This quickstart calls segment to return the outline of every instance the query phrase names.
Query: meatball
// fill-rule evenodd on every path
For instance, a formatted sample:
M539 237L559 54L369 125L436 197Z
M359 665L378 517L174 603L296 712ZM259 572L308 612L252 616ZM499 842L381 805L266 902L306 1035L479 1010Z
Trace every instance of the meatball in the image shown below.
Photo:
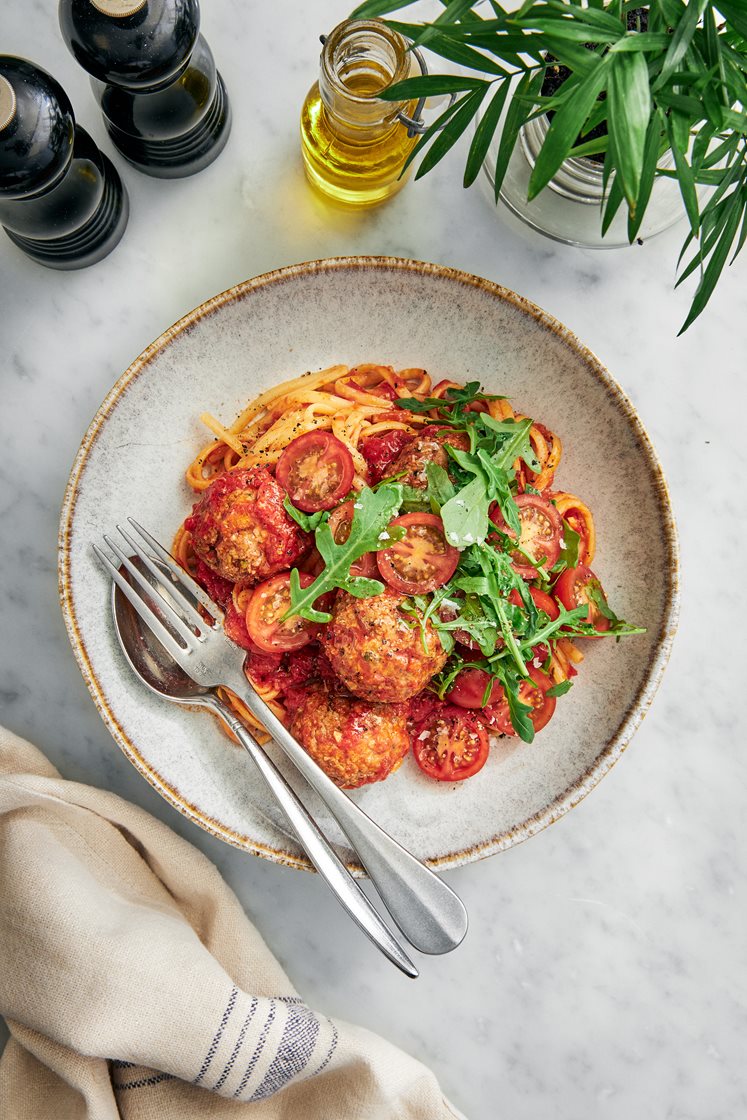
M238 469L219 476L203 494L184 526L191 532L194 552L205 565L220 576L235 583L251 586L272 575L288 569L310 550L312 539L287 514L283 505L285 493L267 469L257 467L249 470Z
M414 621L413 615L399 610L406 597L388 590L374 597L359 599L345 592L340 593L334 604L331 621L321 636L322 646L334 672L352 694L370 700L393 702L404 701L417 694L444 665L446 656L437 633L429 620L424 629Z
M427 484L426 468L429 462L435 463L446 469L451 459L444 445L447 443L459 450L469 450L469 439L465 432L446 430L434 426L425 428L402 450L398 456L384 471L385 478L405 474L397 480L416 488L425 488Z
M290 730L308 753L341 788L352 788L382 780L399 767L410 746L407 724L407 704L370 703L350 696L333 695L322 688L316 688L308 692L294 714Z

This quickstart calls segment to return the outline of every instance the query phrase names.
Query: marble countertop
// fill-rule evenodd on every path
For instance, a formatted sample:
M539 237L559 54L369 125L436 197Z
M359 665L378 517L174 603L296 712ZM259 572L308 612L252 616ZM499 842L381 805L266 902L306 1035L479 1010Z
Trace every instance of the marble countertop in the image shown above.
M564 248L497 214L479 187L464 193L458 155L380 209L357 215L331 209L312 194L303 179L297 133L297 112L317 70L318 38L346 15L345 5L331 0L244 6L237 0L205 2L202 24L233 101L233 135L218 161L198 177L171 182L150 179L115 159L131 196L132 214L124 239L109 259L84 272L54 273L32 264L0 234L2 510L0 697L2 723L35 741L69 779L107 787L149 810L207 853L221 870L302 994L315 1007L378 1031L432 1067L450 1098L470 1119L731 1120L747 1113L744 1041L747 1024L747 848L744 831L747 725L735 689L741 645L734 594L747 541L739 480L745 405L745 262L726 273L713 304L683 338L675 337L688 307L688 291L672 291L682 226L636 248L604 252ZM178 317L213 294L269 269L308 259L352 253L408 256L465 269L515 289L564 322L597 353L631 397L657 448L670 485L682 546L683 615L671 662L652 710L618 765L587 799L554 826L517 848L446 875L471 911L471 929L464 946L447 958L426 960L416 984L399 977L333 904L318 879L241 854L198 829L160 799L116 748L93 706L68 644L57 598L56 532L63 491L80 439L110 386L136 355ZM87 82L61 41L52 7L41 0L6 0L2 50L31 58L57 75L72 98L79 121L112 154Z

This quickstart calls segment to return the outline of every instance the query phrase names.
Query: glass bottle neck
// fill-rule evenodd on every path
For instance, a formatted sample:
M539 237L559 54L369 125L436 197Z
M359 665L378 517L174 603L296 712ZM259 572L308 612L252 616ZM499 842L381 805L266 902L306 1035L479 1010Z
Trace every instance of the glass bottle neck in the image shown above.
M405 40L379 20L347 21L335 28L325 42L320 62L319 90L323 104L341 131L348 135L366 136L379 134L393 126L399 113L408 106L408 102L393 102L382 100L378 95L387 87L410 76L411 59Z

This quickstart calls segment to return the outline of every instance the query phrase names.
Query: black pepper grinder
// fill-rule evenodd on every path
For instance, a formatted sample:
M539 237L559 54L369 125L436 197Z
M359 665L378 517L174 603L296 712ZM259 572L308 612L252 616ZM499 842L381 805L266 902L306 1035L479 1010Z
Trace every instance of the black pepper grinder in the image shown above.
M11 240L36 262L55 269L80 269L105 257L120 240L130 214L127 195L115 168L83 129L76 125L71 104L62 87L50 74L30 62L13 56L0 55L0 221Z
M63 38L79 64L88 71L110 137L123 156L142 172L161 178L183 177L200 171L216 158L227 141L231 123L228 97L208 44L199 33L200 14L198 0L60 0L59 17Z

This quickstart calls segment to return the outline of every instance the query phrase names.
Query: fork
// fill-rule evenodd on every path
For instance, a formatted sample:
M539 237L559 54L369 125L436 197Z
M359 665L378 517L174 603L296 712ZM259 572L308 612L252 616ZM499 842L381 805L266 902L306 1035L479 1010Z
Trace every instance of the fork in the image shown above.
M129 549L136 555L167 598L154 591L153 585L108 535L103 539L130 576L127 580L98 546L93 545L97 557L154 635L184 671L204 688L226 687L241 698L325 804L347 838L397 926L414 947L427 954L441 954L455 949L465 937L468 921L464 905L452 889L378 825L332 781L300 745L251 686L243 671L244 655L222 632L223 612L156 539L133 518L127 518L130 525L149 549L152 555L121 526L116 527ZM208 614L208 622L197 609L197 604Z

